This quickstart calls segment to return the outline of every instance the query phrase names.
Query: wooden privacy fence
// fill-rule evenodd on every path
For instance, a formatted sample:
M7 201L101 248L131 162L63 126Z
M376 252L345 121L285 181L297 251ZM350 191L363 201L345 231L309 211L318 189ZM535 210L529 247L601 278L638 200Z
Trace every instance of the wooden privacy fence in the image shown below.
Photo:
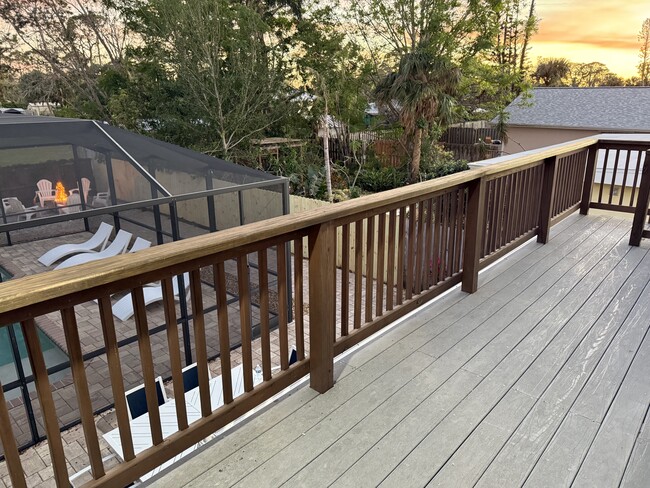
M93 480L86 486L124 486L204 439L309 373L311 387L322 393L334 386L333 367L335 356L459 283L470 294L478 288L478 271L536 235L539 242L547 242L551 226L579 208L586 214L591 202L592 183L598 152L609 143L594 137L506 158L493 165L329 206L155 247L145 251L77 266L74 271L53 271L7 282L0 287L0 325L20 323L26 340L57 486L68 486L66 454L35 323L41 315L58 312L65 335ZM97 299L120 436L126 461L107 471L103 465L77 329L76 305ZM133 450L110 295L127 291L132 293L142 378L145 388L153 446L136 455ZM159 365L150 345L148 313L143 301L143 285L161 280L178 432L163 439L157 405L155 379ZM194 347L198 364L202 418L189 424L183 396L181 352L171 280L182 273L189 273ZM215 330L221 349L220 370L227 373L235 364L243 364L245 393L234 399L228 374L223 376L224 405L211 411L206 348L210 335L206 329L205 294L200 282L202 268L211 268L217 305ZM242 350L230 351L224 262L236 260ZM3 394L0 394L0 435L13 486L25 486L25 480ZM259 340L253 340L250 318L251 304L249 256L258 260L261 327ZM269 255L277 260L280 315L277 330L269 328L269 283L267 271ZM294 259L295 322L288 323L286 274L289 260ZM253 385L253 370L258 359L262 368L263 382ZM289 367L290 344L296 344L298 361ZM336 266L337 251L343 255L341 269ZM287 254L288 242L293 244L295 255ZM646 195L646 215L648 187L636 194ZM308 313L302 303L308 298Z

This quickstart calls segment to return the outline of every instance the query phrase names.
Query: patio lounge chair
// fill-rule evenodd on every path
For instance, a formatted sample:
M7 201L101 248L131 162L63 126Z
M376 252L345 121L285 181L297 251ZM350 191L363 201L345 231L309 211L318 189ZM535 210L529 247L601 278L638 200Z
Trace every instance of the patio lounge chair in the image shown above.
M114 304L112 308L113 314L115 316L122 321L125 321L134 315L134 310L133 305L132 294L128 293ZM155 286L147 286L143 287L144 302L145 306L163 300L162 285L157 285ZM176 277L172 278L173 288L173 293L175 301L179 299L179 292L178 281ZM189 279L189 273L184 273L183 275L185 290L189 289L190 280Z
M97 252L89 252L72 256L55 267L55 269L64 269L73 266L109 257L116 256L125 252L128 246L132 236L132 234L123 230L120 230L111 244L101 251Z
M21 201L15 197L2 198L2 202L4 209L7 223L25 220L29 220L35 216L36 214L35 210L41 209L37 206L25 208Z
M125 394L130 421L141 416L148 412L144 383L124 393ZM155 381L158 406L162 405L168 401L167 396L163 384L162 377L158 376Z
M55 262L65 257L78 253L83 253L92 252L98 249L103 250L113 229L112 225L102 222L94 235L90 239L85 242L77 244L66 244L58 246L48 251L37 260L45 266L49 266Z
M50 201L55 202L56 195L56 191L53 187L53 185L51 181L44 179L37 181L38 190L36 192L36 196L38 197L41 208L46 206L46 202Z

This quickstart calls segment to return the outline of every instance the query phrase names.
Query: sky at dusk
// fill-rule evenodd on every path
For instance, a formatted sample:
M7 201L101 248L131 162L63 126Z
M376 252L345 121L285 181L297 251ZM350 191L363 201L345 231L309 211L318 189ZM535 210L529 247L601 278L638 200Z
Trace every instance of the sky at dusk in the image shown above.
M532 40L530 58L534 65L538 57L564 57L573 62L586 62L599 61L607 65L611 71L626 77L637 74L638 55L640 44L637 37L644 19L650 17L650 0L540 0L536 5L537 16L541 19L539 30Z

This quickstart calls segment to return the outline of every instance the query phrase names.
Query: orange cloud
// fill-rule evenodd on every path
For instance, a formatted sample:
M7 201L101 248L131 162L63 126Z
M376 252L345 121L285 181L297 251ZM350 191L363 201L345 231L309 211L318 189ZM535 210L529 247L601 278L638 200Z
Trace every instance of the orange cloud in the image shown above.
M532 39L532 57L541 56L565 57L575 62L584 62L599 61L605 63L614 71L625 76L630 76L636 73L637 56L640 45L637 36L644 19L650 16L649 0L628 0L614 3L610 0L575 0L564 3L538 3L537 14L540 19L539 31Z

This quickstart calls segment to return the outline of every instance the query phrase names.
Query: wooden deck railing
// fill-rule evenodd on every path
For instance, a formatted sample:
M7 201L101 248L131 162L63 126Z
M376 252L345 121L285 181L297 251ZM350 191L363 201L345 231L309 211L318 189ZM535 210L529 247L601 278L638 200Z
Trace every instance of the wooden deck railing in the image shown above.
M479 270L534 236L546 243L551 226L580 207L585 214L590 205L597 150L613 151L613 145L593 137L497 160L493 165L295 215L286 216L160 246L145 251L86 264L71 270L52 271L11 281L0 286L0 326L20 322L26 340L57 485L68 486L65 451L60 434L56 408L36 332L35 319L46 314L59 313L67 344L76 394L93 478L86 486L124 486L213 433L309 373L311 387L323 393L334 385L333 357L460 282L465 292L477 290ZM75 306L96 299L118 425L126 461L107 471L103 465L77 328ZM149 408L153 446L138 455L134 453L124 393L121 358L111 308L111 294L132 292L141 372ZM160 359L151 350L148 313L143 302L143 285L160 280L163 288L168 353L179 431L164 439L162 435L154 385ZM181 353L172 286L173 277L189 272L194 346L198 363L202 418L189 424L183 397ZM243 363L245 393L235 399L228 375L223 380L224 405L212 412L208 388L207 344L215 336L219 341L221 371L229 372L235 361ZM0 438L14 487L26 485L4 397L0 393ZM226 300L225 262L236 261L241 351L229 350L232 327ZM261 323L259 340L254 340L251 329L251 299L247 256L257 259ZM270 254L277 260L278 328L271 331L268 318L271 285L266 271ZM217 330L207 331L202 275L213 279ZM286 305L288 249L293 245L295 321L289 325ZM264 381L253 387L254 357L260 357ZM290 343L295 342L299 361L289 367ZM647 150L650 144L633 143L624 147ZM338 250L344 258L340 270L335 265ZM304 290L308 297L308 314L303 307ZM303 239L308 240L308 252L303 256ZM606 205L614 205L614 195L609 195ZM603 207L600 194L595 206Z

